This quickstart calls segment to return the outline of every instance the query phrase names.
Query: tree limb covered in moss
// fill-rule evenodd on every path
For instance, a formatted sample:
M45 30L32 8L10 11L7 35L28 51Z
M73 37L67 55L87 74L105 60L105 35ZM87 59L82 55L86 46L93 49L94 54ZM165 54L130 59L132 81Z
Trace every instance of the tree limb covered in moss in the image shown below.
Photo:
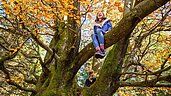
M164 76L150 80L138 82L132 82L134 83L126 82L120 82L120 86L123 87L127 86L138 87L171 87L171 84L159 84L156 82L162 81L166 81L170 83L171 83L171 75L167 75L169 76Z
M32 37L37 43L38 44L48 52L51 54L53 54L53 50L46 45L40 40L36 37L38 36L36 36L33 34L32 33ZM60 57L55 54L55 57L56 59Z
M139 18L143 18L149 14L154 11L158 8L167 3L170 0L144 0L144 1L135 6L132 10L125 15L116 26L114 26L112 30L106 34L105 35L105 48L107 48L114 44L124 37L125 37L130 34L131 34L132 31L129 29L135 28L136 25L140 22ZM78 53L80 54L78 54L73 62L75 71L77 71L88 59L92 57L95 52L95 50L92 43L89 44ZM149 6L146 6L147 5Z
M37 84L37 80L31 79L25 79L24 81L30 84L32 84L36 85Z

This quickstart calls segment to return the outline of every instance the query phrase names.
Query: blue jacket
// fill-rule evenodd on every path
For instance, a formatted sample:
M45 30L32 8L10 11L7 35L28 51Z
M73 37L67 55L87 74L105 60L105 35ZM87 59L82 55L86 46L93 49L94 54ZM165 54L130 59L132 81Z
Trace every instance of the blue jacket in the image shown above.
M105 19L103 22L99 23L95 23L94 26L94 33L97 34L97 30L98 28L102 29L103 34L104 34L108 31L112 29L112 25L109 19Z
M96 78L94 77L91 78L92 81L91 81L88 79L86 79L85 86L90 87L96 80Z

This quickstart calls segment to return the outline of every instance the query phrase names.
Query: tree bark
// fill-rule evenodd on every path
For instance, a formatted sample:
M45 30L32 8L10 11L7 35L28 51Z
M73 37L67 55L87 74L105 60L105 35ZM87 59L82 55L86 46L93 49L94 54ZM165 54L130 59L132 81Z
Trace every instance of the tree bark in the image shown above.
M139 18L144 18L142 17L136 17L138 13L134 13L135 16L135 18L125 20L124 24L126 24L127 26L122 27L122 24L121 26L120 30L117 31L121 31L122 30L124 32L122 29L126 29L126 27L129 28L126 32L127 32L125 36L121 38L118 42L116 42L106 58L102 68L101 68L99 76L97 80L93 86L89 88L85 88L83 92L84 95L82 96L112 96L120 86L119 81L119 80L121 73L121 69L125 55L127 49L128 43L128 39L130 35L134 28L138 23L140 21ZM130 18L126 16L131 13L131 12L136 12L134 11L127 12L129 11L127 8L126 13L126 15L124 15L123 19L121 21L125 19L127 19L124 17ZM141 10L141 8L137 6L139 6L144 3L144 5L146 1L147 4L147 0L145 1L140 3L140 5L135 6L135 8L133 8L133 10L137 8L137 9ZM128 25L127 24L126 21L129 21L130 25ZM145 8L142 10L146 10ZM122 22L119 23L121 24L123 23ZM106 41L108 38L108 37L104 37L107 38ZM144 15L142 14L143 15L138 15L140 16ZM134 16L130 16L133 17L134 17ZM121 36L116 36L119 37ZM111 37L111 34L110 35ZM111 39L110 40L111 42Z
M95 91L99 91L98 94L100 96L112 96L116 91L119 87L119 83L118 82L120 77L121 71L121 67L122 67L125 56L129 41L128 38L129 38L129 34L127 37L124 37L115 44L114 45L107 58L105 61L104 66L102 67L99 79L96 82L103 86L103 87L106 86L105 89L105 90L101 87L93 92L89 94L89 96L93 96L97 95L97 92ZM123 13L125 17L125 14L129 12L133 4L133 1L131 0L125 0L125 2L124 13ZM97 87L100 85L91 87L91 90L95 90L94 89L93 87ZM106 75L105 77L102 75ZM87 93L83 93L86 94L87 96ZM104 82L109 82L107 83L106 83ZM130 5L129 7L127 6ZM107 59L110 58L109 60ZM113 69L115 70L112 70ZM107 77L108 76L110 77ZM106 85L107 84L107 87Z
M130 34L132 29L134 29L136 25L140 22L140 18L142 19L149 14L154 11L158 8L167 3L169 0L151 0L145 0L136 6L122 18L118 24L116 24L112 30L105 35L105 48L107 48L119 41L121 38L125 37ZM95 51L95 50L92 43L89 43L85 48L81 50L74 60L73 62L75 65L74 64L75 69L79 69L82 65L83 64L90 58L94 55Z
M50 63L44 66L48 68L49 72L45 73L42 73L36 86L36 90L37 92L36 96L76 96L76 91L77 87L75 85L74 78L76 74L82 65L91 57L92 57L95 52L92 42L88 45L78 53L78 49L80 38L80 34L73 34L69 28L66 28L64 23L57 22L56 27L57 27L56 34L51 42L50 47L55 49L55 54L57 54L57 58L54 57L54 58ZM125 52L122 46L126 43L124 42L123 43L122 45L117 44L113 46L113 48L109 53L101 69L99 77L93 86L89 88L85 88L82 92L83 96L112 96L112 95L119 87L119 78L121 70L121 66L118 64L121 64L123 58L120 58L120 56L123 57ZM122 19L110 32L105 35L105 46L106 48L116 43L120 40L123 39L123 41L125 41L123 38L128 38L132 31L141 19L143 18L155 10L169 1L170 0L144 0L144 1L135 6L132 10L125 15ZM71 28L76 28L77 32L77 26L74 20L75 19L70 18L69 24L70 22L72 26ZM47 54L45 58L45 62L49 60L52 54L48 53ZM74 1L78 8L79 6L78 1ZM123 56L120 55L123 54Z

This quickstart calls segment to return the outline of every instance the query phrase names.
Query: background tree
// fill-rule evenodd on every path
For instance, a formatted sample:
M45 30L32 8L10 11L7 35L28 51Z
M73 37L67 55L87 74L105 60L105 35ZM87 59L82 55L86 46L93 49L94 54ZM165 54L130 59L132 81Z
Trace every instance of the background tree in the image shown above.
M1 27L0 25L1 34L0 45L1 49L0 68L2 76L2 85L1 87L7 90L4 86L8 84L25 92L32 92L32 95L40 96L69 96L67 95L76 96L78 87L75 76L81 67L88 59L92 57L95 52L92 42L84 47L85 48L79 50L79 48L81 37L81 28L84 22L80 22L81 16L86 16L91 10L92 5L97 2L81 1L71 1L67 0L63 1L59 0L33 0L35 1L27 0L1 0L3 13L0 18ZM128 86L148 86L152 87L157 86L163 86L170 87L169 84L171 80L170 74L166 74L165 71L171 70L168 62L170 57L169 50L165 49L164 54L161 58L163 58L156 70L151 71L150 68L145 67L150 64L155 62L149 62L149 56L154 57L158 59L159 57L152 56L148 50L150 50L151 46L157 44L154 39L158 38L167 45L169 40L165 38L163 39L160 31L169 31L171 27L163 26L163 22L171 19L167 19L171 8L166 4L170 0L142 0L138 2L130 3L133 5L130 10L125 13L123 17L105 37L105 47L107 48L113 45L112 49L107 56L100 70L98 79L92 87L83 89L81 93L84 96L93 96L97 95L102 96L111 96L119 87ZM147 19L142 19L160 7L162 14L162 18L158 18L160 22L152 23L144 23ZM128 72L129 67L137 70L138 66L142 69L137 72ZM143 31L139 31L138 23L145 26L140 27ZM138 79L132 83L131 78ZM121 7L116 7L121 11L123 11ZM167 81L168 83L162 83L159 81ZM84 10L79 8L84 5ZM118 6L118 2L110 4L115 4ZM138 75L142 76L140 81ZM49 39L52 41L49 42L45 39ZM148 31L144 28L150 29ZM134 51L131 49L137 49ZM148 43L143 43L148 41ZM151 43L153 39L153 43Z

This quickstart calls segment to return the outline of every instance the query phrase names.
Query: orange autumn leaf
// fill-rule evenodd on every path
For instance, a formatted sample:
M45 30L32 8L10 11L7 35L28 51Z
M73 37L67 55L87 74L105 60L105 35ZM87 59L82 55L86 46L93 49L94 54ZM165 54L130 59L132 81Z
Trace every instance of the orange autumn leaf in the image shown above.
M119 12L124 12L123 8L122 7L118 7Z
M10 14L9 11L5 11L5 14L9 15Z
M171 15L169 19L168 17L169 22L171 22Z
M89 13L88 15L88 18L91 19L92 19L92 17Z
M116 1L114 5L115 6L119 7L121 4L121 2L117 1Z

